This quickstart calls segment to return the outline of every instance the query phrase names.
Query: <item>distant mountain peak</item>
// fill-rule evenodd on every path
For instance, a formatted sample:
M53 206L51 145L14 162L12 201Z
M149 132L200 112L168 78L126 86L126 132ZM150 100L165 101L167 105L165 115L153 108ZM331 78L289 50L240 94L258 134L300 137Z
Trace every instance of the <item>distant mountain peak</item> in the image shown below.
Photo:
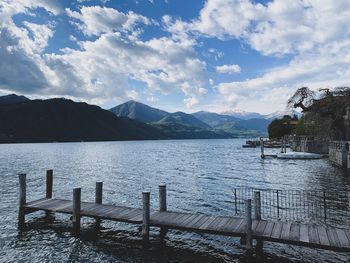
M238 109L231 109L231 110L223 112L220 114L231 116L242 119L246 120L256 118L263 118L265 117L261 114L256 112L249 112L244 110Z
M15 94L8 94L10 95L0 96L0 105L5 105L17 103L28 101L30 100L30 99L24 96Z
M301 113L294 110L286 110L282 111L276 111L267 115L263 116L267 119L268 119L272 120L277 118L281 118L286 115L292 116L297 115L299 119L302 115Z

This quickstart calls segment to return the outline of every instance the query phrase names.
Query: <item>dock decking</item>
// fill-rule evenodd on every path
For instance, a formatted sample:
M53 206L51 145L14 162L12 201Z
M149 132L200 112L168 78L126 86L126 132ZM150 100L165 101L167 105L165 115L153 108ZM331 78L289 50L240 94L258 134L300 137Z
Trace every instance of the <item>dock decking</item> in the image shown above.
M159 190L160 204L160 211L149 211L149 192L143 192L143 209L103 204L102 203L102 182L96 183L96 202L81 202L80 197L80 188L74 189L73 200L67 200L52 198L52 175L48 177L47 190L47 197L37 200L29 202L24 202L20 207L19 219L23 224L25 214L31 213L37 211L41 211L71 214L73 215L73 225L80 231L80 217L84 216L93 218L117 221L142 225L142 232L144 239L148 240L150 226L166 229L174 229L238 237L247 239L247 249L251 248L251 240L255 239L259 241L268 241L329 250L350 252L350 230L316 225L310 225L293 222L277 222L260 219L259 211L255 211L255 219L251 220L251 214L250 199L247 203L249 209L246 218L237 217L217 216L213 216L196 213L187 213L166 211L166 189L164 185L160 186ZM24 180L20 178L20 182L22 181L20 193L26 192L23 184ZM25 196L20 195L20 200L26 200Z

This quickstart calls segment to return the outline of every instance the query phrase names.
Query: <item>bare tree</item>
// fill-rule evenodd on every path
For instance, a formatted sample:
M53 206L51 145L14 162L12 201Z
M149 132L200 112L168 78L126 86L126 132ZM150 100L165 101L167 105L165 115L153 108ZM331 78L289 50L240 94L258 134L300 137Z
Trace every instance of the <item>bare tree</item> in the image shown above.
M297 89L295 93L290 97L287 103L287 106L290 108L301 108L303 111L307 111L309 106L311 105L315 96L315 92L311 90L307 87L304 87Z

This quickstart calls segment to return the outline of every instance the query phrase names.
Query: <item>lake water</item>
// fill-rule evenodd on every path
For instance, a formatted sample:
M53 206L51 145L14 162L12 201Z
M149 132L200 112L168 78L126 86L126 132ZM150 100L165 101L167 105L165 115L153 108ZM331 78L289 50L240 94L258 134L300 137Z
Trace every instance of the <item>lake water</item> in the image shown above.
M338 168L331 165L327 159L307 161L295 160L260 159L260 149L245 149L241 147L245 140L228 139L226 140L188 140L72 143L26 144L0 145L0 175L1 179L0 196L0 262L174 262L248 262L244 255L244 247L240 245L239 239L169 230L165 246L158 239L158 229L151 229L151 247L147 252L142 249L139 230L137 226L107 221L102 221L102 229L96 234L93 219L83 219L82 235L79 239L72 237L69 216L56 214L54 219L48 220L39 212L26 216L27 228L23 231L17 230L18 188L18 173L27 173L27 201L44 197L45 173L46 169L54 169L54 196L71 199L73 187L82 186L82 199L86 201L94 201L94 189L96 181L104 181L104 203L141 207L141 191L151 190L151 204L155 210L158 204L157 194L159 184L166 183L168 192L168 210L183 211L193 211L216 215L233 215L233 188L246 187L284 189L311 190L315 189L338 192L350 192L350 175ZM264 246L264 262L350 262L349 254L310 249L266 242Z

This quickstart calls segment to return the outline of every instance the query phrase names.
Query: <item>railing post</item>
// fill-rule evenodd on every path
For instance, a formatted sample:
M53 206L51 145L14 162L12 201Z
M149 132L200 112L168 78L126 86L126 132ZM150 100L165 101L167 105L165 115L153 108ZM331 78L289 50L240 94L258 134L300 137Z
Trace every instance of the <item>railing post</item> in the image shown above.
M251 205L251 199L249 199L245 201L245 212L246 230L246 249L248 254L251 254L252 250L252 224Z
M235 187L234 192L234 198L235 202L234 200L235 204L235 215L239 214L238 213L237 208L237 190Z
M19 205L18 220L18 224L19 228L22 228L25 224L25 214L26 196L26 174L19 174Z
M73 191L73 213L72 217L73 227L73 231L74 235L78 236L80 232L80 219L81 201L81 188L74 188Z
M279 218L279 190L277 190L277 218Z
M148 244L149 239L150 221L150 192L143 191L145 192L142 193L143 207L143 212L142 231L142 236L144 244L144 246L147 246Z
M46 173L46 198L52 198L53 194L53 170L47 170Z
M323 198L324 212L324 217L325 223L327 219L326 204L326 194L324 190L323 192Z
M257 220L261 220L261 196L259 191L255 191L257 192L254 192L254 197L255 213L255 219Z
M254 197L255 215L255 220L261 220L261 194L259 191L255 191L257 192L254 192ZM257 241L256 246L256 252L258 256L262 255L263 247L263 241L261 238L257 238L256 241Z

